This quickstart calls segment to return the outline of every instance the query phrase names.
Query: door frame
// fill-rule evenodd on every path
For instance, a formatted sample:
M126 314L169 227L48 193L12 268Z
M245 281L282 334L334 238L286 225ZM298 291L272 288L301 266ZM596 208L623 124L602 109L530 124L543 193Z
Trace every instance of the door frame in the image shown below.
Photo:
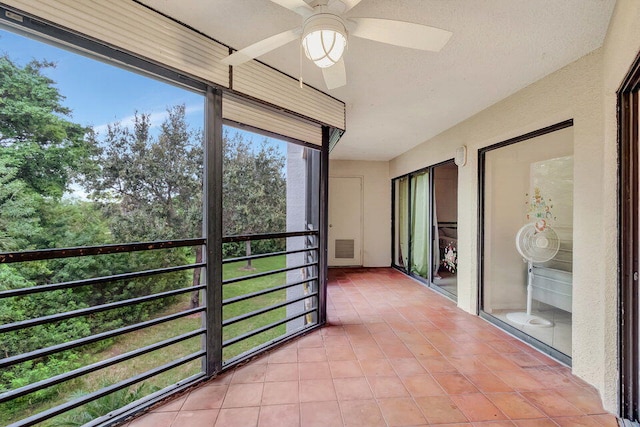
M640 177L639 169L639 131L640 61L639 53L617 93L618 129L618 222L619 226L618 243L619 268L618 273L619 290L618 295L619 337L619 353L620 393L619 411L621 417L635 421L640 420L640 368L639 364L640 330L640 297L638 289L639 253L639 213L638 205L640 198L638 181Z
M335 178L360 179L360 193L359 197L360 211L359 227L360 227L359 251L356 261L359 259L359 263L351 265L344 266L330 265L332 260L328 255L328 250L327 253L327 263L329 267L362 267L364 264L364 224L364 175L336 175L334 176L330 175L328 180L330 184L331 179ZM327 242L329 246L331 244L331 240L329 237L330 230L327 231ZM331 211L329 206L328 224L331 224L331 219L329 216ZM328 206L331 198L331 190L329 190L328 201Z

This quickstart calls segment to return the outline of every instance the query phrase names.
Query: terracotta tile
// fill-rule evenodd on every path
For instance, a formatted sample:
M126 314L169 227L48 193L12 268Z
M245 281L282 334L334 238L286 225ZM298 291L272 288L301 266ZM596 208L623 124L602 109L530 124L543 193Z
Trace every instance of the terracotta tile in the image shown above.
M181 411L179 413L173 422L172 427L181 427L185 426L194 427L212 427L216 421L219 411L216 409L214 410Z
M258 427L281 427L285 426L290 427L296 427L300 426L300 411L299 404L287 404L285 405L278 405L262 406L260 410L258 422Z
M456 373L458 372L455 366L452 365L445 357L441 356L432 356L434 357L419 358L418 360L428 372L432 373L437 372L441 372Z
M231 384L229 387L222 406L224 408L241 407L256 406L260 405L263 392L263 383L251 383L247 384Z
M601 426L608 427L618 427L618 423L616 417L612 415L608 414L604 415L600 415L592 416L593 419L597 420L600 424Z
M407 344L407 346L416 358L422 358L436 356L440 355L439 351L432 345L428 343L422 344Z
M514 420L515 425L519 427L558 427L558 425L549 418L542 418L538 419L518 420Z
M344 378L334 379L334 385L337 397L339 401L352 400L372 399L373 397L371 389L368 383L364 377L358 378Z
M414 354L402 343L392 343L394 344L379 343L379 345L384 354L390 359L409 358L413 358Z
M554 417L582 415L578 409L561 396L551 390L545 390L541 391L525 392L521 394L549 416Z
M274 381L281 381L298 380L299 376L298 369L298 363L269 363L266 370L265 381L269 382Z
M454 402L447 396L431 396L427 397L414 398L417 404L428 421L429 423L433 424L442 423L440 424L459 423L468 422L467 417L459 410Z
M180 409L188 411L210 409L217 409L221 408L228 386L226 385L212 385L210 386L201 387L192 391L186 398L184 403Z
M265 378L265 373L267 368L266 364L249 364L238 368L235 370L231 379L231 383L246 383L263 382Z
M427 372L420 363L416 359L412 358L408 359L405 358L401 359L388 359L393 368L400 377L410 376L417 375L425 374Z
M299 385L299 394L300 402L308 402L327 401L336 400L336 396L333 381L330 379L323 380L322 378L318 380L300 380Z
M384 418L390 426L410 426L421 424L426 424L426 420L412 399L408 398L387 398L387 399L378 399L379 406Z
M519 352L517 353L504 353L503 357L513 362L517 365L523 368L542 366L546 366L544 362L537 358L529 354Z
M351 344L349 340L346 335L328 335L324 337L324 347L339 346L350 346Z
M217 427L248 427L257 426L259 411L260 407L249 407L247 408L237 408L221 409L218 415L217 420L214 426Z
M268 363L293 363L297 362L297 348L283 348L277 350L270 354L268 359Z
M331 373L328 362L314 362L312 363L298 363L299 380L312 379L332 379Z
M264 388L262 396L262 405L268 405L292 403L297 403L299 399L298 381L282 381L280 382L267 382L264 384Z
M386 357L382 351L375 342L371 345L354 345L353 350L356 355L356 358L361 361L365 360L384 359Z
M376 376L391 376L395 375L395 371L393 369L391 364L385 359L376 359L374 360L366 360L360 361L361 366L362 370L367 377Z
M480 373L472 373L466 374L467 379L468 379L481 391L486 393L509 392L513 391L514 389L503 381L497 376L490 372L482 372Z
M495 353L493 354L482 354L477 356L480 361L489 368L494 371L518 371L522 369L521 367L512 361L507 358L510 354L506 354L505 356Z
M511 419L518 419L541 418L545 417L545 414L539 410L523 397L516 393L497 393L486 395L497 407Z
M464 374L473 373L483 373L490 372L489 368L480 361L477 356L473 355L464 355L460 356L448 356L449 361L459 372Z
M187 397L187 394L176 399L171 400L153 409L152 412L172 412L179 411L182 407Z
M328 401L324 402L313 402L301 403L300 407L301 421L301 425L308 427L314 427L343 426L343 423L340 410L337 401Z
M511 387L516 390L522 391L539 390L546 388L539 382L530 375L524 372L520 371L494 371L493 373L497 376L504 382Z
M387 425L383 418L377 403L373 400L352 400L350 401L344 401L340 402L340 406L344 422L344 427L386 427Z
M605 414L606 412L602 406L601 400L597 393L593 390L586 389L582 387L563 387L561 388L555 388L555 391L580 410L585 414Z
M435 381L431 375L425 374L401 378L406 388L413 397L418 397L440 395L444 395L446 393L439 384Z
M310 362L327 361L327 356L324 347L318 348L308 347L310 348L298 348L298 362Z
M297 344L298 348L314 348L323 347L323 338L319 333L315 332L313 333L302 337L297 340Z
M367 377L368 380L374 395L377 398L404 397L409 397L409 394L399 377L395 376L385 377L377 376L379 377Z
M170 427L172 423L178 415L178 412L150 412L138 418L133 420L129 425L131 427Z
M488 399L483 394L477 393L470 394L465 394L450 396L456 405L465 415L471 421L483 421L504 420L508 417L501 411Z
M500 421L476 422L472 423L472 427L514 427L515 425L512 421L502 420Z
M361 377L364 375L360 366L359 362L356 360L349 360L345 361L330 361L329 364L331 372L333 378Z
M601 424L596 420L589 416L575 416L573 417L554 417L553 419L556 423L562 427L601 427Z
M479 390L461 374L437 373L432 373L433 377L448 394L475 393Z
M350 346L336 346L334 347L326 347L327 359L330 361L353 360L357 360L356 356L354 352Z

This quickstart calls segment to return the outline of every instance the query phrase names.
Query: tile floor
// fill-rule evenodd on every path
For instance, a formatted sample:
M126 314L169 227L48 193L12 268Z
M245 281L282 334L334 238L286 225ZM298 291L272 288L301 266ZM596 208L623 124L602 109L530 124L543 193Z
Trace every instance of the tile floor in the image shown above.
M477 317L464 313L449 300L392 269L331 269L330 274L327 326L276 349L247 364L226 373L126 424L127 427L300 426L482 426L486 427L617 426L615 417L605 412L595 390L571 374L569 369L541 354Z

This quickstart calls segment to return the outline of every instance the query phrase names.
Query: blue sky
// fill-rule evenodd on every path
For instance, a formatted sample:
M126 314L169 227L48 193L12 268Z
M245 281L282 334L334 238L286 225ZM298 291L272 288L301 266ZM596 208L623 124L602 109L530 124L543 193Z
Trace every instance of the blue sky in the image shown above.
M188 123L195 129L203 127L204 99L202 95L111 65L0 29L0 53L6 54L17 64L23 65L34 59L41 60L45 59L56 63L56 67L47 69L43 72L54 81L60 92L66 97L64 105L72 109L72 121L93 127L102 134L108 124L119 120L124 124L130 123L135 111L151 114L152 125L159 125L166 116L166 107L184 103L186 107Z

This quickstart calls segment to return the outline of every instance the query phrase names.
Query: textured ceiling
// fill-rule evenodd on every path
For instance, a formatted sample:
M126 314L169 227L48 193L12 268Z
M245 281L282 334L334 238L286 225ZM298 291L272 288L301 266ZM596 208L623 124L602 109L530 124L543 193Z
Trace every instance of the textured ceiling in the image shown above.
M392 46L351 37L345 57L348 85L327 92L347 104L347 131L331 154L333 159L389 160L597 48L602 45L615 0L363 0L347 16L395 19L433 26L453 31L453 37L440 53L426 52ZM170 16L224 43L239 49L272 35L302 25L300 16L267 0L139 0L144 4ZM293 76L300 75L300 50L298 42L292 42L258 59ZM302 62L302 77L309 84L326 92L320 70L305 58Z

